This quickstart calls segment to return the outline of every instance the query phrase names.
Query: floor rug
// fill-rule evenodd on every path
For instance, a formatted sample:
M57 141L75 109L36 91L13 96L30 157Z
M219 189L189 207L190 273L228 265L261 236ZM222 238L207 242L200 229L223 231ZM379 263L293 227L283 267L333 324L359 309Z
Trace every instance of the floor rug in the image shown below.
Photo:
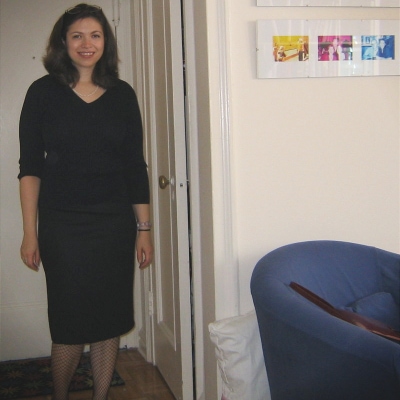
M24 397L42 396L51 394L52 390L52 382L50 368L50 357L36 359L15 361L0 362L0 399L14 399ZM74 376L71 383L70 391L79 391L92 389L93 385L93 381L89 356L88 354L84 354L81 359L80 363ZM115 370L113 377L111 386L119 386L124 385L124 381Z

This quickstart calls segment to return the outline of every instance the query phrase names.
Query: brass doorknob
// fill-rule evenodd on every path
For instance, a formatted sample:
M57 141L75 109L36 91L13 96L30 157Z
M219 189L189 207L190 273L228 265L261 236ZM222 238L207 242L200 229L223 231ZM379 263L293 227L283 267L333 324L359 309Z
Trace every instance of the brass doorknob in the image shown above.
M170 183L170 182L165 176L161 175L159 178L159 186L161 189L165 189Z

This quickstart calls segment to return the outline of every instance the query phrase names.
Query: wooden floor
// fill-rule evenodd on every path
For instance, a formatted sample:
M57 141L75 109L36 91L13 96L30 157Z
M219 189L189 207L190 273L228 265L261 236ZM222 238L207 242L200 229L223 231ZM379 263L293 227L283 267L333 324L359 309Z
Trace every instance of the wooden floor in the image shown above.
M116 369L118 373L125 382L125 385L111 388L109 394L108 400L175 400L169 389L156 367L145 361L137 350L120 350L117 361ZM69 400L92 400L92 391L88 390L87 391L73 392L70 393ZM37 396L39 397L20 398L15 400L51 400L51 396Z

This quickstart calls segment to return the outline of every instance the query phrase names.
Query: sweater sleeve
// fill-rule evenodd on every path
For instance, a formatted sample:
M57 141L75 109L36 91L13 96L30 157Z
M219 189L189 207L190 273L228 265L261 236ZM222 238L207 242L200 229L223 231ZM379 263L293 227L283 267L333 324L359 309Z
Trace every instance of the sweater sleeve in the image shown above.
M128 109L128 133L126 137L123 150L124 154L124 175L131 204L149 204L150 200L149 187L149 182L147 170L147 165L144 159L143 152L143 133L141 115L136 95L130 85L126 93Z
M33 83L28 90L22 109L20 117L19 131L20 147L20 157L19 161L20 167L20 171L18 177L20 179L25 176L36 176L40 178L42 173L45 156L44 145L42 135L42 118L44 109L43 100L43 94L37 84Z

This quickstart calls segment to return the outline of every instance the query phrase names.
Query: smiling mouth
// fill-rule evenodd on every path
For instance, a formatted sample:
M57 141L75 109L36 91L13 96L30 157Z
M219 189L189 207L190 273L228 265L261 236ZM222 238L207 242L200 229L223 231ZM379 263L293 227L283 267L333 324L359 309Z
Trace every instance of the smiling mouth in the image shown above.
M94 55L94 52L79 52L80 55L85 57L89 57Z

